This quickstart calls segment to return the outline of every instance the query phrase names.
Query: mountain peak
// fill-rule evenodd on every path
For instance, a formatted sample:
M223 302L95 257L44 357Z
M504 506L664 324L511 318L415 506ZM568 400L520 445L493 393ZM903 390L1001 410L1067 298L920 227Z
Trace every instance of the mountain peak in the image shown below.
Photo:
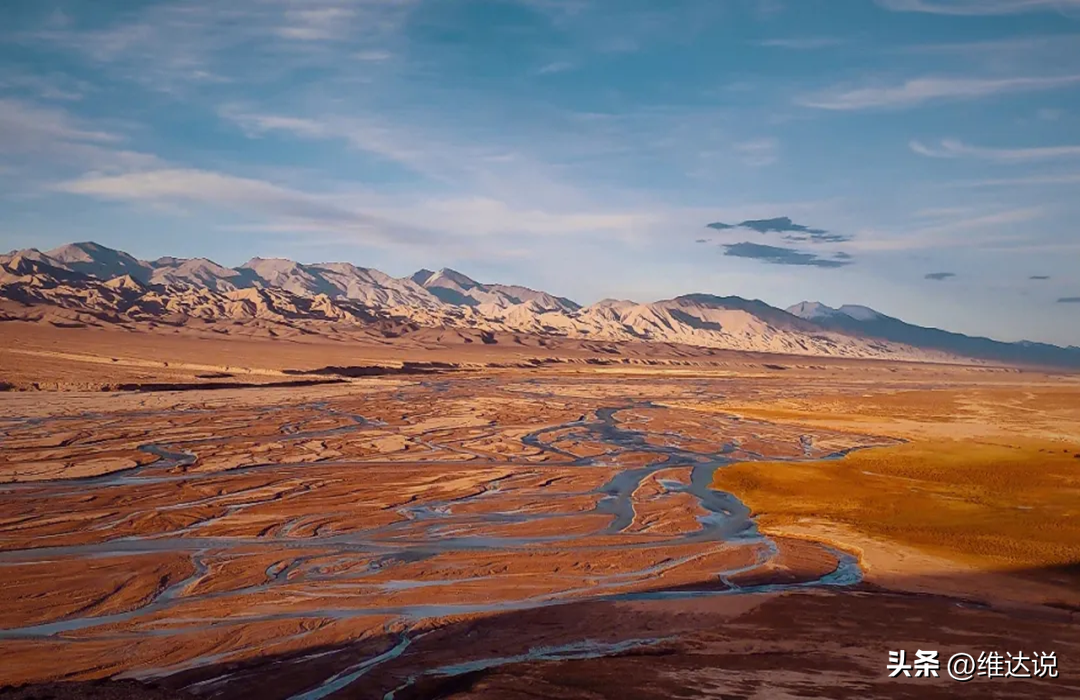
M277 268L291 268L300 267L302 264L287 258L277 258L279 257L265 258L256 256L252 258L247 262L240 266L246 268L254 268L260 266L271 266Z
M785 309L788 313L807 320L812 320L834 316L839 313L839 310L828 306L820 302L812 301L804 301Z
M856 305L852 305L844 304L837 311L849 317L859 321L869 321L877 319L884 315L866 306Z
M129 275L140 282L147 282L152 272L152 266L135 258L129 254L91 241L83 241L64 245L47 252L46 255L73 271L103 280Z
M124 275L122 276L113 278L103 283L107 287L116 290L124 290L138 292L146 291L145 285L135 279L130 275Z
M410 276L410 279L417 284L424 286L431 277L436 273L426 268L422 268Z
M424 286L434 285L440 282L448 282L457 287L462 291L466 291L481 286L479 283L466 275L450 268L443 268L429 277ZM444 284L439 286L448 286Z
M840 316L847 317L856 321L867 322L883 317L884 315L866 306L845 304L838 308L830 307L820 302L803 301L786 309L787 312L804 319L813 321L834 318Z
M74 242L62 245L48 252L49 255L54 256L61 254L65 252L78 251L89 254L107 252L115 254L121 252L93 241L82 241L78 242Z

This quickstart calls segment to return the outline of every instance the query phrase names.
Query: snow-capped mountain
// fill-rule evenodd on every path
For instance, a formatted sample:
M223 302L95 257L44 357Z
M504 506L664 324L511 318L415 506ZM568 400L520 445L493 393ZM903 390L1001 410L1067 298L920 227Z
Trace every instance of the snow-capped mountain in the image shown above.
M870 321L883 315L867 306L854 305L843 305L839 308L832 308L820 302L803 301L788 308L787 312L806 320L815 321L843 316L860 321Z

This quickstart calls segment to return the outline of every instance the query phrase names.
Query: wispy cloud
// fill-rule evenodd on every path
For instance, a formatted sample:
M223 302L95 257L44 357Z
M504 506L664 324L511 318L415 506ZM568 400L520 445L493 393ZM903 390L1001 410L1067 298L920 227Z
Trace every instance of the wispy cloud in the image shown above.
M84 124L62 109L14 99L0 99L0 156L41 158L55 164L110 170L152 166L158 162L154 156L125 149L123 135Z
M48 108L44 108L29 102L9 99L0 99L0 148L22 148L36 145L51 140L100 143L115 143L121 140L118 135L104 131L85 128L77 124L65 111Z
M332 194L315 194L264 180L199 169L169 168L106 176L90 175L54 185L55 191L107 200L191 208L210 207L237 213L251 222L228 227L233 230L293 233L315 232L337 239L385 247L414 246L454 249L468 242L500 237L500 245L508 236L526 240L537 237L601 234L618 237L635 228L643 230L656 223L648 212L605 210L550 210L537 207L519 208L497 200L480 197L388 197L365 191ZM499 250L488 250L489 257L499 258Z
M63 22L51 22L35 30L27 30L8 36L13 41L72 52L110 70L112 76L131 80L158 90L173 91L177 86L227 80L262 79L314 64L340 65L342 49L351 49L353 55L362 60L383 60L388 51L381 43L391 37L421 0L240 0L224 5L210 0L188 0L184 2L145 3L139 10L110 16L113 22L85 24L70 18Z
M1046 281L1051 279L1051 277L1047 275L1032 275L1027 279L1035 281Z
M584 234L600 234L618 238L630 231L646 229L658 222L657 215L648 211L620 210L595 207L583 209L558 209L524 205L516 206L494 198L477 196L465 197L425 199L414 203L379 209L380 213L393 213L395 220L408 221L420 226L430 226L434 221L463 237L496 237L504 235L526 235L536 237L571 237Z
M1053 34L1028 34L1021 36L1009 36L992 39L910 44L897 47L888 50L906 54L942 54L957 57L971 57L984 62L995 55L1008 57L1012 61L1021 60L1026 56L1033 56L1043 60L1043 65L1047 64L1045 59L1075 55L1080 34L1074 33L1055 33Z
M934 273L929 273L924 276L925 279L935 281L943 281L954 278L958 275L952 272L932 272Z
M358 233L379 242L421 242L429 238L411 229L335 203L330 199L273 184L269 182L198 169L164 169L109 176L89 176L57 184L56 189L62 192L112 200L158 204L188 204L217 206L250 215L258 212L280 220L295 230L319 230L338 233Z
M369 156L397 164L424 181L417 184L451 190L458 194L502 200L517 206L534 206L576 209L590 206L595 194L568 182L558 164L552 164L559 152L569 152L572 157L583 159L598 145L580 137L544 132L549 138L539 151L515 139L501 145L490 135L478 140L468 131L450 130L412 112L397 114L393 120L384 114L354 115L322 114L316 117L274 114L227 106L219 110L222 116L236 124L252 138L274 133L310 140L340 141Z
M776 38L764 40L756 43L760 46L793 50L815 50L833 47L845 43L843 39L835 37L794 37L792 38Z
M76 102L82 100L88 92L93 90L92 86L85 81L76 79L60 73L50 73L39 75L24 73L10 73L0 76L0 89L8 91L16 91L24 93L35 99L59 102Z
M779 160L780 144L779 140L775 138L761 138L737 143L732 147L738 155L742 163L751 167L762 167L774 164Z
M923 225L895 230L863 229L848 245L855 250L885 252L890 251L944 249L999 243L1019 244L1023 246L1036 245L1031 239L1029 227L1024 226L1024 233L1018 233L1014 230L1017 224L1026 224L1044 217L1048 214L1045 208L1036 206L987 212L936 222L928 226Z
M369 62L382 62L390 60L394 55L389 51L383 50L372 49L358 52L353 55L357 60Z
M1011 178L998 178L962 181L951 183L947 186L957 188L1008 187L1027 186L1047 186L1080 184L1080 173L1062 173L1060 174L1034 175Z
M536 74L541 75L547 75L566 72L571 70L575 67L573 63L566 61L556 61L545 64L536 70Z
M877 4L889 10L900 12L916 12L936 14L966 16L1019 14L1027 12L1054 11L1064 13L1074 12L1080 10L1080 0L876 0Z
M803 106L826 110L845 111L907 108L938 100L976 99L1000 94L1046 90L1080 84L1080 74L1049 77L978 78L932 77L912 79L898 85L879 85L855 88L834 88L817 94L801 96L795 102Z
M1058 303L1080 303L1080 296L1076 297L1064 297L1058 299Z
M356 10L351 7L331 5L327 6L299 9L287 9L284 13L284 23L275 30L278 35L284 38L305 41L322 41L339 39L349 34L352 22L356 15Z
M391 125L382 120L348 116L325 115L317 118L247 111L231 106L225 106L220 111L221 115L241 127L249 137L256 138L276 132L311 140L334 140L343 141L357 149L389 160L427 177L447 183L459 182L463 171L474 166L492 153L482 153L480 149L457 148L449 144L437 143L401 124Z
M1065 158L1080 157L1080 146L1059 146L1005 149L972 146L957 140L947 139L941 141L938 147L927 146L916 140L910 142L910 148L918 154L935 158L960 158L964 157L1001 162L1023 162Z

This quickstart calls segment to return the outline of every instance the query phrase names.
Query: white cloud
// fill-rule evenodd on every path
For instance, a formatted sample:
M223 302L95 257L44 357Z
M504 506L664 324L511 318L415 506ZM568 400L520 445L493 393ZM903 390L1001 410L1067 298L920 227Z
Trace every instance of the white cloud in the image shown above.
M554 61L546 64L537 69L536 73L539 75L545 75L559 73L569 71L575 67L572 63L564 61Z
M860 231L854 240L847 245L851 250L874 252L962 248L989 243L1015 242L1019 244L1032 241L1030 232L1026 226L1019 232L1012 227L1017 224L1024 224L1047 216L1047 210L1041 207L1025 207L951 219L940 211L936 215L925 218L944 219L929 226L897 230L868 229Z
M967 181L952 183L949 187L967 188L996 187L1039 186L1068 185L1080 184L1080 173L1061 173L1059 174L1034 175L1012 178L999 178Z
M43 100L65 102L76 102L82 100L86 94L94 89L89 83L57 73L38 75L22 73L9 73L0 77L0 89L22 91L31 93L33 97Z
M427 241L429 234L339 204L329 198L284 187L265 181L198 169L161 169L108 176L90 175L55 185L57 191L111 200L157 204L189 204L217 206L260 218L277 220L277 225L290 230L317 230L326 232L358 234L377 243L417 243Z
M276 29L278 35L285 38L306 41L333 40L348 35L350 25L356 13L352 8L331 6L308 9L286 10L284 14L284 24Z
M1068 13L1080 10L1080 0L876 0L878 5L890 10L900 12L918 12L935 14L968 16L1021 14L1026 12L1053 11Z
M1049 77L973 78L929 77L909 80L899 85L836 89L813 95L804 96L796 100L797 104L820 109L844 111L884 108L902 108L916 106L930 101L954 99L974 99L998 94L1045 90L1080 84L1080 74Z
M83 128L77 124L63 111L41 107L20 100L0 99L0 148L11 147L23 148L52 140L106 143L114 143L121 140L119 136L111 133Z
M14 35L14 40L78 53L109 69L111 75L138 82L158 90L171 91L192 82L206 82L206 75L222 80L264 79L310 65L340 65L344 46L359 60L380 61L390 57L385 46L420 0L240 0L223 4L210 0L189 0L175 3L150 3L138 11L116 15L119 21L91 28L73 20Z
M537 207L519 207L488 197L388 197L360 190L334 195L316 195L263 180L198 169L168 168L115 175L90 175L56 184L54 191L109 200L160 206L209 206L238 213L252 222L228 227L232 230L299 233L312 232L382 246L454 247L464 245L482 245L479 241L499 237L500 244L487 252L495 258L506 236L531 240L538 237L598 234L607 237L620 237L656 224L656 217L646 212L602 210L554 210ZM432 222L438 222L438 231L431 229Z
M411 208L395 211L395 217L421 225L425 222L440 221L462 236L495 236L503 234L530 234L536 236L569 236L593 233L606 233L618 236L633 230L641 230L655 223L657 216L644 212L591 210L579 211L554 211L525 207L513 207L502 201L485 197L465 197L457 198L426 200L419 209Z
M779 151L780 145L778 140L774 138L762 138L735 144L733 148L745 165L753 167L761 167L775 164L779 159Z
M839 45L845 42L841 39L833 37L805 37L801 38L778 38L765 40L758 42L758 45L765 47L789 49L792 50L811 50L827 48Z
M1008 54L1010 59L1017 59L1031 54L1040 59L1054 56L1073 55L1080 37L1079 33L1056 33L1054 34L1029 34L985 40L948 42L940 43L922 43L900 46L893 50L905 53L928 54L956 54L970 56L974 54L981 54L980 59Z
M49 163L106 170L123 169L150 166L158 162L152 155L131 151L122 147L123 137L114 133L97 129L76 120L64 110L15 99L0 99L0 155L8 158L25 157L46 159Z
M391 59L393 55L391 52L383 50L366 50L355 53L353 57L358 60L370 62L383 62Z
M978 147L965 144L957 140L947 139L942 141L938 147L931 147L914 140L910 142L911 149L918 154L935 158L960 158L964 157L1001 162L1021 162L1065 158L1080 157L1080 146L1062 146L1007 149Z
M440 188L461 195L488 197L521 206L538 206L561 210L589 208L593 194L565 182L559 167L547 157L558 148L557 137L547 133L546 154L534 156L516 147L522 144L500 144L486 131L484 140L477 141L471 133L445 133L443 127L429 125L424 116L404 115L345 115L325 114L317 117L282 115L246 110L237 106L226 106L220 110L221 116L237 124L251 137L276 132L312 140L338 140L365 154L394 163L423 179L419 184L423 188ZM576 149L585 139L573 140L574 156L581 158L583 151Z
M427 177L444 182L459 181L461 173L481 159L478 151L467 152L444 144L433 144L419 134L410 132L403 125L389 126L384 123L358 117L327 116L311 118L246 111L228 105L220 111L221 116L236 123L252 138L274 132L283 132L301 138L315 140L342 140L357 149L389 160Z

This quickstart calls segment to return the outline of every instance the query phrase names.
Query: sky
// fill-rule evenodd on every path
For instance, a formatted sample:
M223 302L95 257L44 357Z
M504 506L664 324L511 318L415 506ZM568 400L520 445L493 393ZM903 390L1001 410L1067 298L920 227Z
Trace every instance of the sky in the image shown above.
M202 256L233 267L255 256L317 261L344 260L404 277L419 268L452 267L483 281L520 283L588 303L609 297L649 301L695 292L756 298L783 307L805 300L866 305L910 322L1011 341L1080 342L1080 0L230 0L6 0L0 8L0 249L40 248L89 239L145 258Z

